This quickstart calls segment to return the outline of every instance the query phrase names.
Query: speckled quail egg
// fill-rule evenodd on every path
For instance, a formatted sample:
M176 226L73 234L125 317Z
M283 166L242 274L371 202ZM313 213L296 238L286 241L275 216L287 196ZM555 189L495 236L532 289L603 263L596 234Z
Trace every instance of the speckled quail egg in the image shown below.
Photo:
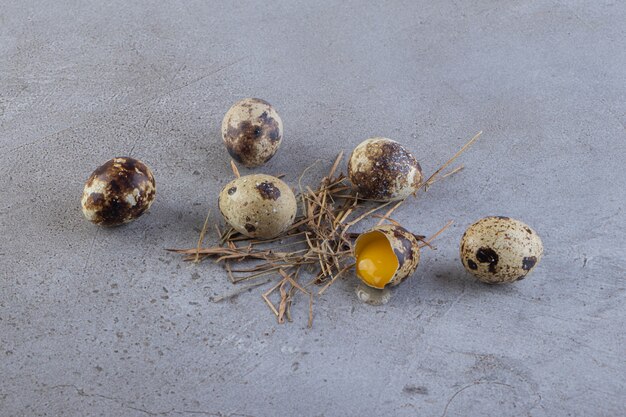
M94 171L88 179L85 185L81 200L82 210L86 218L96 224L106 226L115 226L130 222L143 214L153 203L156 193L156 186L154 177L150 169L141 161L128 157L118 157L108 161Z
M542 241L535 231L523 222L508 217L494 216L484 218L469 226L461 239L460 254L464 267L481 281L486 283L493 284L513 282L524 278L531 272L541 259L543 252Z
M275 109L266 101L255 98L246 98L235 103L227 112L222 122L222 137L228 151L232 158L247 167L254 167L262 165L271 159L278 149L283 138L283 123Z
M352 152L348 165L348 177L361 198L379 201L391 201L400 200L407 197L416 191L421 184L422 178L421 167L413 155L397 142L383 137L376 137L361 142Z
M360 235L355 242L354 253L356 260L356 274L363 282L371 287L381 289L388 285L395 286L412 274L418 266L420 255L418 242L415 236L402 227L394 225L379 225Z
M251 238L268 239L275 237L286 231L293 223L297 210L297 203L293 192L286 183L275 177L263 174L253 174L235 179L225 186L220 193L218 203L220 211L227 222L237 231Z

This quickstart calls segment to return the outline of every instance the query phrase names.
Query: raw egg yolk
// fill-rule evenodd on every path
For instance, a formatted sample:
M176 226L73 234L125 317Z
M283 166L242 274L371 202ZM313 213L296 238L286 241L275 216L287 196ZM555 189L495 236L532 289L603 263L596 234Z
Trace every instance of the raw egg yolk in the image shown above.
M364 282L370 286L381 289L391 280L398 267L398 261L387 239L383 236L379 235L372 239L367 239L363 247L359 251L356 257L356 273Z

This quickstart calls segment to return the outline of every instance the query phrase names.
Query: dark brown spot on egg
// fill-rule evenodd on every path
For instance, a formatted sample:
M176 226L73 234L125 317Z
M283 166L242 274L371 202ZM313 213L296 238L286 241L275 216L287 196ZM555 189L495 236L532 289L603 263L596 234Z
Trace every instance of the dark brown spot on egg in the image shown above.
M229 194L227 195L232 195L237 191L237 187L232 186L234 187L229 188L227 192Z
M471 259L467 259L467 263L469 268L473 270L476 270L478 267L476 263Z
M510 220L510 218L505 216L494 216L497 218L503 220Z
M272 182L264 181L259 184L256 187L259 193L263 199L267 199L276 200L282 195L280 191Z
M524 227L525 230L528 234L532 234L533 233L531 229L527 227Z
M100 206L104 203L104 195L101 193L91 193L88 198L85 204L87 208L92 210Z
M245 164L249 164L253 162L255 158L255 142L260 132L260 128L256 127L249 121L242 121L236 127L228 123L227 136L225 143L229 154L238 162Z
M98 178L101 181L108 183L111 190L117 193L125 193L130 192L147 181L151 182L154 187L154 179L149 169L146 165L139 161L132 158L114 158L104 164L94 171L92 177Z
M373 176L363 172L356 172L349 176L352 182L356 187L360 197L367 199L387 199L392 196L392 192L389 187L390 183L383 178Z
M524 257L522 261L522 269L526 271L528 271L534 267L537 261L537 257L533 256L529 256L531 257Z
M492 273L496 273L496 266L498 262L499 258L497 254L492 248L482 247L477 250L476 255L476 259L481 263L489 263L488 271Z
M256 231L256 227L252 224L248 223L246 223L244 227L248 232L249 233L255 232Z
M267 137L272 143L276 142L281 140L281 134L279 124L275 119L268 115L267 111L264 111L259 117L263 131L263 135Z
M109 201L97 208L97 215L93 218L94 223L106 226L112 226L116 225L121 224L126 220L126 204L117 200Z
M396 228L393 232L394 237L402 244L402 250L400 251L394 248L394 252L398 258L399 264L402 265L406 259L412 260L413 258L412 243L410 239L405 235L409 233L405 231L404 232L400 229Z

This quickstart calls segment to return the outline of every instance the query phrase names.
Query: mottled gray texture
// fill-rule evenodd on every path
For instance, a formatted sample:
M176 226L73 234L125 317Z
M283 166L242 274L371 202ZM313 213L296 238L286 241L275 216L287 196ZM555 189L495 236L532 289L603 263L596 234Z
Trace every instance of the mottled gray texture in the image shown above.
M216 2L176 1L2 1L0 13L0 415L5 416L443 416L624 416L625 381L626 171L626 2L615 1L452 1L401 0L390 2L329 1ZM265 98L279 109L285 125L284 143L264 170L294 184L302 169L318 158L329 162L341 148L348 152L365 138L382 135L399 141L414 152L427 177L478 129L486 134L461 160L467 169L441 183L398 212L396 218L414 233L430 235L450 219L456 222L437 242L437 251L424 250L416 275L396 289L389 303L374 308L355 299L355 277L339 282L316 301L314 329L306 329L306 300L298 299L294 324L278 326L255 289L229 302L215 303L210 299L233 290L221 269L210 264L188 265L162 249L194 245L208 207L215 212L218 192L232 177L219 130L223 115L234 101L248 96ZM458 256L458 244L465 227L484 215L507 215L527 222L543 237L545 258L529 278L510 286L484 286L465 273ZM123 228L101 229L84 220L79 207L83 183L96 166L119 154L137 157L154 169L158 198L147 215ZM311 171L316 178L329 167L326 162Z

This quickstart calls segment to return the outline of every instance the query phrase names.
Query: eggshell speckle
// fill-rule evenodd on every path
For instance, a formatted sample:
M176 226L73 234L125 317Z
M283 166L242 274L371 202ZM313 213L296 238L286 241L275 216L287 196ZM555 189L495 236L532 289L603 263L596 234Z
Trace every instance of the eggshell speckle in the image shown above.
M279 148L283 135L283 123L278 114L268 102L255 98L246 98L235 103L227 112L222 123L222 137L228 151L232 158L247 167L255 167L263 164L270 160Z
M386 138L378 137L365 140L356 147L352 153L348 165L348 173L350 180L361 198L379 201L391 201L400 200L407 197L416 191L421 184L422 178L421 167L413 155L397 142Z
M286 231L293 223L297 210L297 202L294 194L287 184L275 177L263 174L256 174L243 176L232 181L224 187L219 196L218 206L225 220L237 231L249 237L263 239L267 239L275 237Z
M481 281L486 283L493 284L513 282L525 278L538 264L543 254L543 244L536 232L523 222L507 217L496 216L484 218L469 226L461 239L460 254L464 267Z
M117 226L131 221L142 215L153 203L156 193L156 186L154 177L150 169L140 161L129 157L112 158L94 171L88 179L85 185L81 201L83 213L87 219L96 224L106 226Z

